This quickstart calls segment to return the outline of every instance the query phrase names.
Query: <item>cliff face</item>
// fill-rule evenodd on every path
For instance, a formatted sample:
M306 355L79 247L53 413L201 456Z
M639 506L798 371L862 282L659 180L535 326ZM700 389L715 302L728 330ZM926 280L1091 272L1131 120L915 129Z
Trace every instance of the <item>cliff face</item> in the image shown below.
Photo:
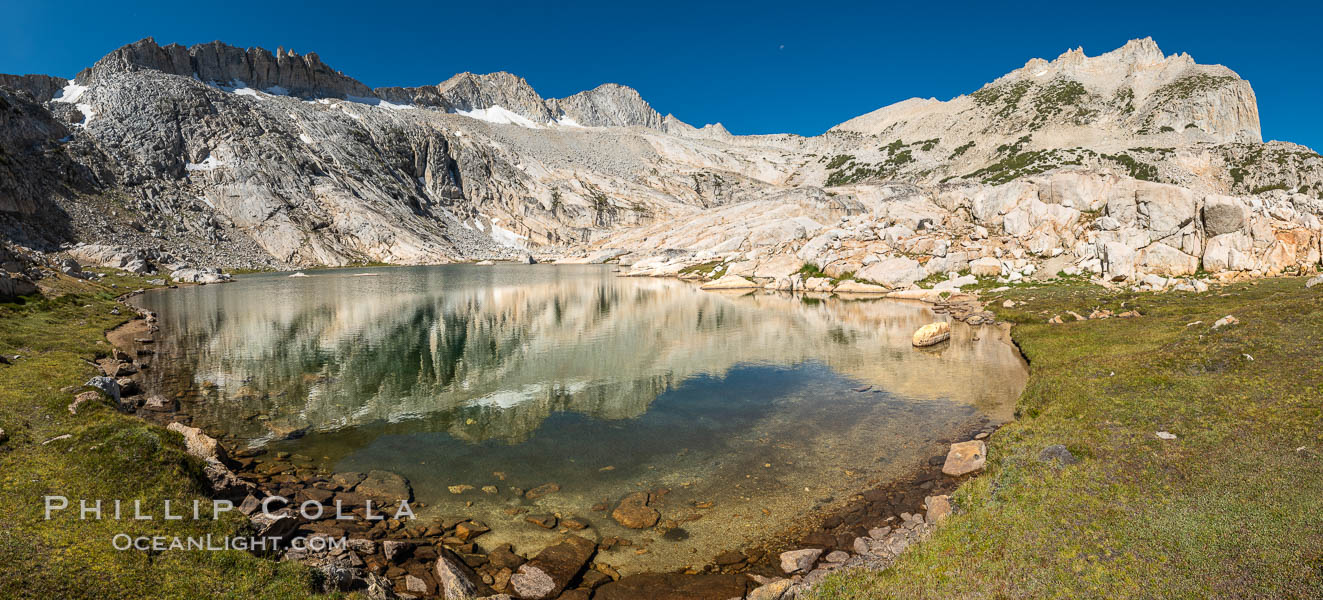
M277 50L275 54L261 48L243 49L216 42L186 47L176 44L161 47L150 37L118 49L104 57L93 66L79 73L75 80L85 86L115 74L147 70L196 79L204 82L225 84L303 97L372 97L371 90L359 82L325 65L315 53L300 56L292 51Z
M32 95L0 85L0 213L35 215L52 208L51 197L93 187L95 178L92 172L84 163L99 164L98 157L90 156L66 145L71 139L71 127L57 118L41 104L33 100Z
M1072 50L1049 62L1037 59L968 95L946 102L912 99L851 120L820 136L733 136L718 124L697 128L654 110L635 90L611 83L560 99L543 99L526 80L508 73L459 74L435 86L370 89L309 55L237 48L218 43L161 46L148 38L112 52L71 81L37 75L0 78L12 108L3 114L0 210L9 238L97 243L229 266L344 264L357 262L432 263L468 258L510 257L533 251L564 256L586 248L639 253L664 252L697 260L761 252L769 244L784 255L840 218L868 213L884 229L894 221L881 198L896 198L897 186L934 198L950 186L995 195L1031 178L1075 170L1178 186L1198 198L1223 194L1247 200L1255 195L1313 199L1323 196L1323 159L1306 147L1259 143L1257 108L1249 85L1224 67L1199 65L1186 55L1166 56L1149 39L1094 58ZM693 227L727 211L761 210L744 236ZM1001 227L1000 221L971 220L956 207L931 215L930 221ZM57 224L27 220L40 205L52 207ZM1315 214L1307 201L1288 200L1295 215ZM1094 256L1059 244L1082 262ZM1181 247L1198 260L1202 248Z

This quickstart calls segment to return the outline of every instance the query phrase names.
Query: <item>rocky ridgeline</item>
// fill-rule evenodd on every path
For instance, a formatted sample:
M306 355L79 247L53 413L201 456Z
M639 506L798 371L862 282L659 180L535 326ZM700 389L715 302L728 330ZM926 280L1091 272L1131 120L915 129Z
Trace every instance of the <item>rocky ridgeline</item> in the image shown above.
M6 107L0 151L0 228L8 239L38 251L59 252L80 243L114 247L124 254L164 253L194 265L276 268L373 262L412 264L520 257L532 251L547 259L630 253L635 263L654 253L729 258L758 267L744 276L778 279L807 262L872 269L870 280L893 287L918 271L907 262L876 263L902 256L877 246L858 259L818 255L822 242L799 248L849 218L876 231L899 223L950 252L1001 261L1008 279L1045 259L1072 258L1081 273L1125 274L1130 261L1120 248L1135 251L1134 275L1186 276L1191 256L1204 270L1268 274L1309 265L1308 236L1284 240L1269 254L1268 231L1317 230L1307 216L1323 193L1323 157L1300 145L1259 141L1257 106L1249 84L1224 67L1199 65L1186 55L1165 56L1150 39L1093 58L1073 50L1050 62L1038 59L974 92L947 102L908 100L842 124L821 136L733 136L718 124L697 129L654 110L632 89L610 83L563 99L545 99L515 74L459 74L435 86L369 89L309 54L236 48L217 42L187 48L146 39L114 51L71 81L36 75L0 77ZM1136 206L1186 215L1214 196L1235 196L1252 215L1242 235L1218 239L1198 219L1182 224L1179 241L1168 236L1167 224L1129 218L1120 188L1100 188L1089 173L1133 182ZM1011 210L1046 178L1072 199L1069 206L1047 193L1021 210ZM894 215L927 196L933 229ZM971 249L961 223L1007 236ZM727 217L745 222L750 236L742 242L718 230ZM1005 212L983 213L982 198L1015 198ZM920 262L926 278L948 262L962 272L961 259ZM835 235L844 247L875 241L850 235ZM707 240L688 236L701 222L711 224ZM1160 183L1186 190L1153 196ZM946 259L921 247L915 255ZM778 253L785 264L761 264ZM963 194L970 206L947 200Z
M391 87L374 89L375 96L393 103L430 108L449 112L472 113L476 111L507 111L532 123L543 125L557 123L586 127L625 127L636 126L662 130L667 126L663 118L634 89L614 84L607 84L561 99L544 99L522 78L506 72L488 74L461 73L438 85L409 88Z

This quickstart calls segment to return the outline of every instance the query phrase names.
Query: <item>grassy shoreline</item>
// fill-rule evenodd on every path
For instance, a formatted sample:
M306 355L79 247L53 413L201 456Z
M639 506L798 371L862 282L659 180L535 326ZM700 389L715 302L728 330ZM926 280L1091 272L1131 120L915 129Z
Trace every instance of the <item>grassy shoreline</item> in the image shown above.
M907 552L887 571L836 573L814 590L810 598L1059 598L1323 597L1323 328L1323 292L1305 289L1303 278L1282 278L1232 285L1203 294L1111 292L1095 286L1020 287L989 298L1001 318L1017 323L1011 333L1032 366L1029 383L1017 406L1018 418L990 437L988 470L956 493L959 510L931 539ZM1142 318L1072 321L1068 309L1086 315L1096 308L1140 311ZM1080 462L1063 467L1039 460L1040 451L1052 444L1065 444ZM1241 323L1215 330L1210 326L1224 315L1234 315ZM1059 313L1068 322L1053 326L1045 321ZM1157 438L1158 430L1176 434L1174 441ZM1002 309L1003 298L1021 304Z
M182 437L134 416L119 413L107 401L85 404L74 415L66 408L97 369L89 361L112 351L104 334L132 316L114 300L134 280L117 277L118 287L60 277L42 283L55 284L62 295L0 304L0 354L22 356L11 365L0 365L0 426L10 438L0 445L0 513L6 517L0 536L0 597L7 598L307 598L315 591L311 571L299 565L270 561L239 550L212 552L147 552L114 550L112 543L115 535L224 538L243 532L246 519L234 511L218 519L162 521L163 499L171 499L177 515L198 499L204 516L211 514L198 461L184 453ZM103 500L103 519L79 519L79 499ZM44 497L51 494L68 498L71 507L45 520ZM153 520L133 520L130 506L137 499ZM125 519L111 519L113 499L123 500Z

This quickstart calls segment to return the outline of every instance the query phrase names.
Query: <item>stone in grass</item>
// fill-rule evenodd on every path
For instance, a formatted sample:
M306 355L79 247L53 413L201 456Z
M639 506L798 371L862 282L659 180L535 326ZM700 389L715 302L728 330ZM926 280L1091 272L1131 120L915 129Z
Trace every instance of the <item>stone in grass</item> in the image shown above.
M121 396L121 390L119 384L115 379L110 377L99 376L92 378L83 385L95 388L101 391L118 403Z
M986 461L986 444L982 441L976 440L952 444L942 469L944 474L956 477L976 472L982 469Z
M782 571L788 574L792 574L810 571L818 558L823 553L823 549L804 549L785 552L780 555L780 564Z
M1238 324L1240 321L1235 317L1231 315L1228 315L1218 320L1212 325L1212 329L1216 330L1228 326Z
M1164 431L1159 431L1155 434L1159 439L1166 440L1172 440L1177 439L1177 435Z
M926 497L924 503L927 510L926 521L930 525L939 523L952 513L952 508L949 496L944 495Z
M1074 464L1079 461L1063 444L1056 444L1048 446L1041 451L1038 458L1039 462L1051 463L1055 463L1059 466L1065 466Z
M88 391L77 394L72 403L68 405L69 414L76 415L80 407L86 404L94 403L102 397L100 393L93 391Z

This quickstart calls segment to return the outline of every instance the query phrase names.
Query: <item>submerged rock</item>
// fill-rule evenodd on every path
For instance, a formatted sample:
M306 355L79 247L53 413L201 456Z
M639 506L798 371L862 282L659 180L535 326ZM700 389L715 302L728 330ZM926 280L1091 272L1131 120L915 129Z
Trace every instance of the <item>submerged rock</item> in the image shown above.
M354 491L365 496L378 505L397 505L402 501L412 500L412 488L404 477L392 472L380 470L373 470L368 472L362 481L355 487Z
M659 521L660 513L655 509L648 506L649 496L646 492L635 492L624 497L611 515L618 523L628 528L639 529L651 527Z
M734 598L743 598L748 590L750 580L746 576L738 574L710 574L688 575L677 573L631 575L601 586L593 596L594 600L632 600L655 599L712 600L728 600Z

